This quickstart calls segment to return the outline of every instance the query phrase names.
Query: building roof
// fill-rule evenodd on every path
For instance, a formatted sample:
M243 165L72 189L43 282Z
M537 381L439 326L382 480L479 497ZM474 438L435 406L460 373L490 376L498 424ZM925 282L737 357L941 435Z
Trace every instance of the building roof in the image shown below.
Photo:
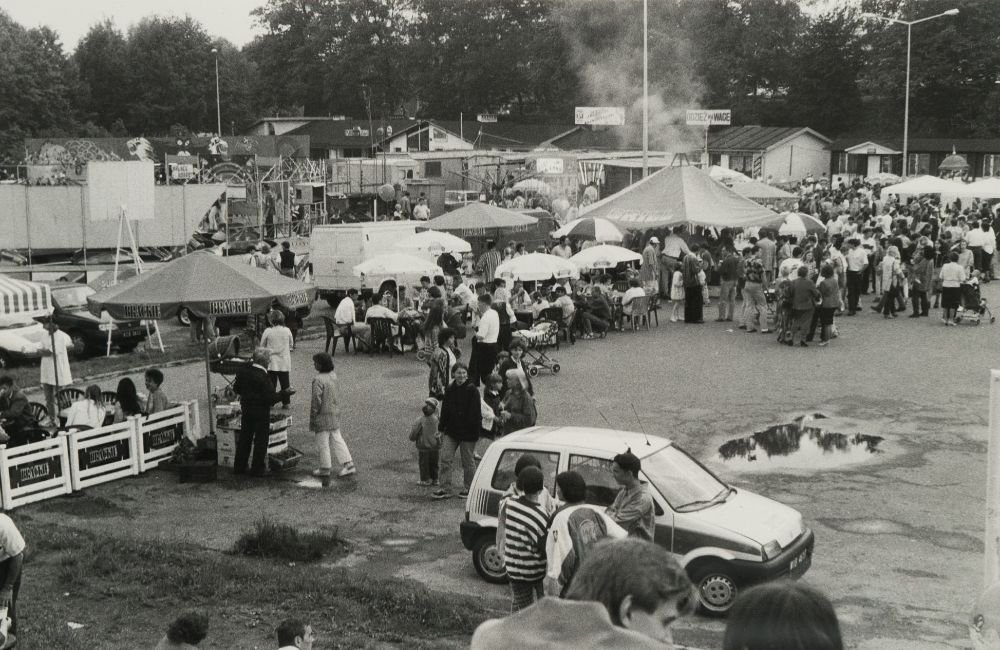
M473 120L459 121L431 120L432 123L456 135L461 135L464 139L480 148L490 148L524 150L530 150L573 129L574 124L524 124L512 122L480 123Z
M548 142L551 146L564 150L595 150L616 151L624 149L642 150L641 128L638 124L625 126L602 126L594 128L583 126L577 126ZM662 151L690 151L699 149L703 140L702 130L683 125L660 126L650 130L650 146Z
M391 127L394 134L400 133L416 124L414 120L399 120L373 121L354 119L342 120L316 120L289 131L287 135L309 135L311 148L337 149L342 148L369 148L383 139L378 137L376 130L383 126Z
M953 149L959 153L1000 153L1000 138L918 138L908 139L908 151L913 152L932 152L951 153ZM875 138L863 136L839 138L830 144L830 150L840 152L866 142L870 142L902 152L902 138Z
M803 133L807 133L828 143L830 139L807 127L774 127L752 126L740 126L736 127L728 127L709 133L709 149L715 151L766 151Z

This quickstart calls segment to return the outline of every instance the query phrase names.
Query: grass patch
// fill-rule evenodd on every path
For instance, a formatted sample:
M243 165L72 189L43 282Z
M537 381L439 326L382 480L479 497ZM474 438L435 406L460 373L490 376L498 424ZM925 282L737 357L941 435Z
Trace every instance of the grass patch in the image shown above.
M55 513L66 514L86 518L99 518L111 516L122 516L127 515L128 511L109 499L84 493L73 493L79 496L67 496L43 501L34 506L37 511L47 513Z
M339 556L345 554L348 546L339 536L336 529L324 531L309 531L301 532L289 525L273 522L265 517L255 522L253 529L241 534L231 550L231 554L255 557L280 559L295 562L314 562L333 555Z
M150 648L176 614L197 609L211 618L207 646L240 650L273 646L273 628L284 618L294 616L310 621L321 638L320 647L364 648L392 644L415 648L467 647L469 635L482 620L499 615L477 599L433 592L413 581L377 578L362 569L319 568L315 565L251 561L244 557L186 545L117 537L111 534L77 530L53 524L38 524L18 518L18 523L30 548L20 602L22 648ZM70 632L66 624L71 620L86 627Z

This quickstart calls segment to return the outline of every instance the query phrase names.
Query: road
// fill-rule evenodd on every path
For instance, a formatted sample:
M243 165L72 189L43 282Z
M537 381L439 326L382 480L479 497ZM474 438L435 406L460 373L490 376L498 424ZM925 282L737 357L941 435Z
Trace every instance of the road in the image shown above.
M827 593L837 607L848 647L866 649L969 647L965 620L982 583L989 368L1000 367L996 346L1000 325L945 327L935 318L886 320L868 309L860 317L839 319L841 336L826 348L794 349L776 344L772 335L746 334L723 323L692 325L662 321L648 332L614 333L604 340L580 341L553 354L562 363L562 373L535 379L540 424L608 425L671 438L731 482L798 508L817 535L814 562L804 580ZM347 354L340 348L334 360L343 390L342 430L360 468L357 479L322 488L299 473L301 481L267 480L242 491L227 477L217 484L179 485L170 473L160 472L96 488L94 493L119 502L135 535L192 542L217 549L228 548L243 529L261 514L304 527L335 526L356 545L346 562L377 574L410 577L431 587L484 600L501 613L507 605L507 590L481 582L457 536L464 505L457 499L435 502L417 484L416 453L406 435L426 393L426 366L410 355L394 358ZM880 435L879 454L858 453L849 464L834 467L829 454L815 453L795 467L764 468L765 462L734 464L720 462L717 449L724 443L805 414L822 415L811 423L828 432ZM292 384L300 389L291 409L297 423L290 444L307 452L303 471L316 467L312 441L305 427L312 354L321 349L323 340L306 340L294 351ZM679 624L676 641L705 648L720 648L724 623L696 616ZM165 391L173 399L204 398L203 367L196 365L168 369ZM114 518L97 522L58 515L61 522L108 529ZM1000 285L986 286L984 295L1000 305Z

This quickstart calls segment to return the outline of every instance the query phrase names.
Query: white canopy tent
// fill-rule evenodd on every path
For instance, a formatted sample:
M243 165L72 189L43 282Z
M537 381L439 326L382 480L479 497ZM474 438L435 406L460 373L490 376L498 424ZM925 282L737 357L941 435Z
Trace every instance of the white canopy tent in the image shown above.
M904 195L939 194L951 196L957 196L965 186L959 183L934 176L925 175L909 179L900 183L884 187L881 191L883 195L887 194Z
M960 186L957 191L956 195L960 197L987 199L1000 199L1000 178L985 178L970 184Z

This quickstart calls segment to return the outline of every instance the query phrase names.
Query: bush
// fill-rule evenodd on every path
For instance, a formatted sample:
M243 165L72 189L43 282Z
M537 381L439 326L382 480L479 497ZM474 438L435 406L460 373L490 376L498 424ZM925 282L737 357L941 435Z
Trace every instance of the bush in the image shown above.
M331 554L341 554L346 552L347 544L339 538L337 530L300 532L290 525L273 522L265 517L255 522L253 530L243 533L235 543L231 551L232 554L266 558L274 558L298 562L308 562L317 561Z

